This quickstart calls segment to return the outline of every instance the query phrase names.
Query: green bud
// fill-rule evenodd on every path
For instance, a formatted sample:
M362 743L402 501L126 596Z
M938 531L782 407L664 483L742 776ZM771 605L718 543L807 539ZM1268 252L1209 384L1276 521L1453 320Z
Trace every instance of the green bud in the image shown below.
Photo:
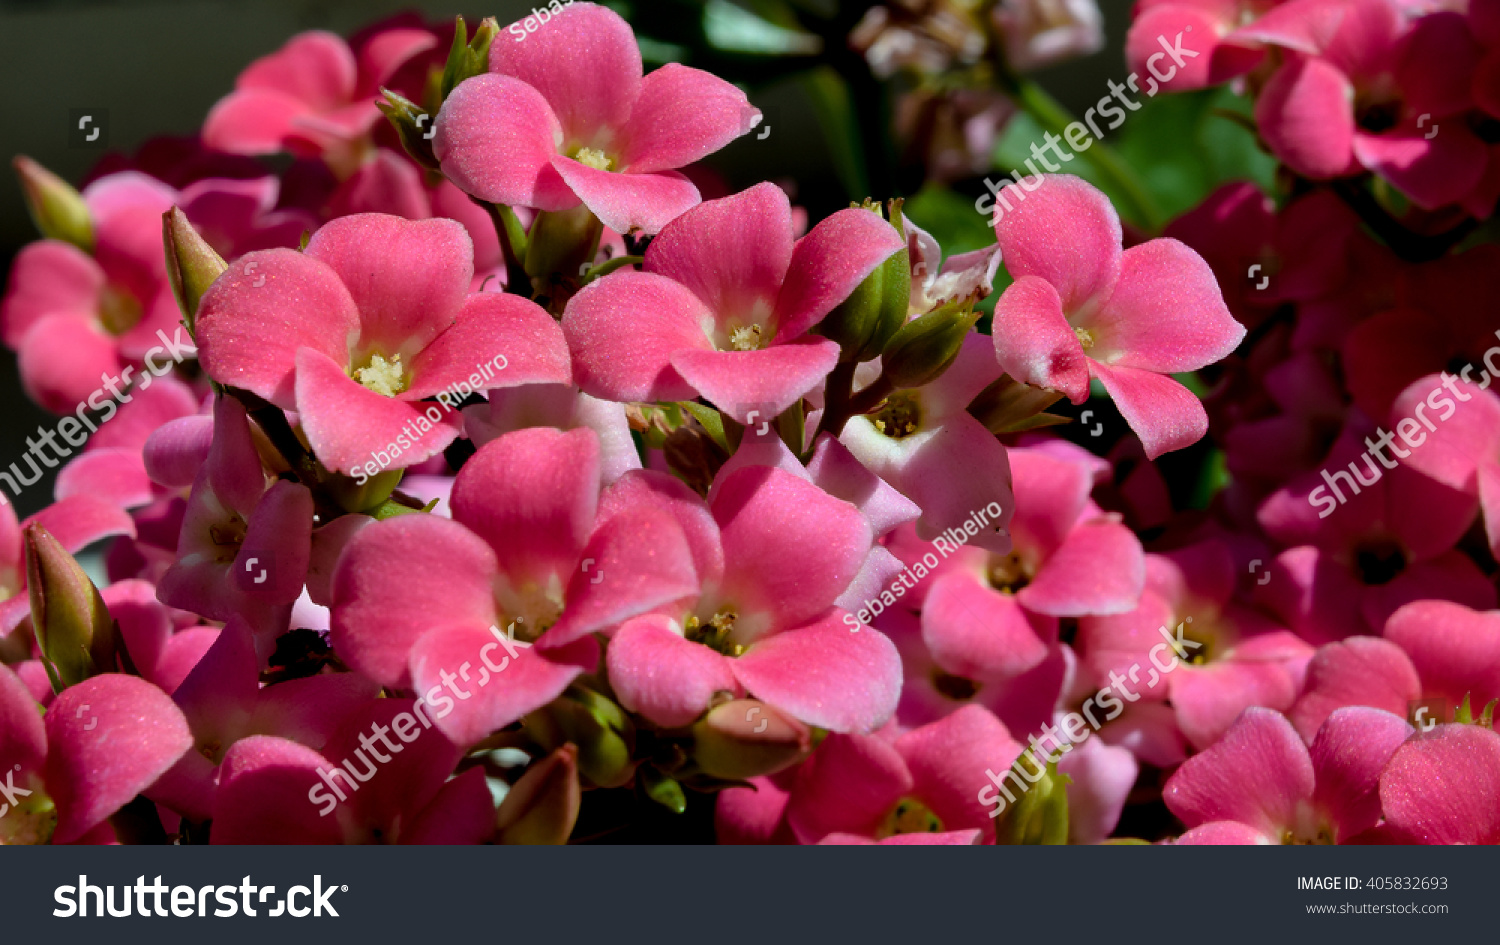
M555 701L523 718L523 725L532 739L550 751L572 742L578 749L579 772L592 784L599 787L619 787L628 783L633 776L635 767L631 757L634 745L634 726L621 708L605 696L581 686L573 686Z
M505 796L496 814L496 842L509 845L561 845L566 843L577 821L581 803L581 787L579 781L576 745L565 744L531 766Z
M1069 826L1066 785L1072 783L1069 777L1058 772L1056 762L1049 762L1041 778L1033 784L1026 784L1026 790L1005 812L996 824L998 844L1023 845L1064 845L1068 842ZM1015 761L1015 766L1033 766L1040 762L1028 751Z
M375 104L388 119L396 131L407 154L421 167L434 171L439 170L439 163L434 155L431 136L436 116L397 93L386 89L381 89L383 100Z
M603 225L584 204L572 209L554 212L538 211L529 232L524 263L526 272L537 286L545 286L566 279L578 280L585 266L591 264L598 251Z
M964 341L981 315L965 304L953 303L934 310L907 323L892 337L883 354L884 376L895 388L917 388L932 382L942 375L958 356Z
M193 331L196 315L201 298L211 284L228 268L227 264L194 228L180 209L174 206L163 215L163 237L167 273L175 297L190 333Z
M41 524L31 523L25 527L23 534L33 629L54 689L58 691L98 674L117 670L117 656L128 660L111 616L98 590L78 563Z
M717 778L742 779L773 773L794 764L811 750L811 732L806 725L770 706L752 699L727 702L712 709L692 727L694 760L701 772Z
M18 156L12 161L21 184L29 212L37 228L44 237L68 242L91 254L94 247L93 225L90 212L80 193L69 184L28 157Z
M467 35L467 26L462 16L456 17L454 38L442 77L442 93L444 100L458 84L467 79L488 72L490 45L501 29L494 17L484 18L471 40Z
M342 476L331 476L325 484L326 491L345 512L373 514L383 508L402 479L404 470L387 470L367 479L362 486L355 479ZM387 518L402 513L393 511L383 516ZM405 506L404 512L418 511Z
M994 434L1015 433L1068 422L1068 418L1046 413L1046 409L1061 399L1064 395L1055 391L1033 387L1004 375L984 390L969 405L968 412Z
M897 199L890 201L888 218L903 240L903 247L873 271L847 299L836 307L818 324L817 332L841 345L840 361L858 363L876 358L904 323L908 312L911 288L910 259L901 209L904 201ZM864 208L879 215L880 207L867 200Z
M676 780L663 774L649 764L638 769L638 777L644 793L655 802L678 814L684 813L686 809L686 796L680 783Z

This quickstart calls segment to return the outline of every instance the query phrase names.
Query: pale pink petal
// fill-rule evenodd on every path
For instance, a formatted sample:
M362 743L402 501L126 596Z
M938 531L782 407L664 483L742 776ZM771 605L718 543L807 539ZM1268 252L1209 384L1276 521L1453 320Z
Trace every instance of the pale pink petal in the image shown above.
M996 221L997 239L1007 269L1016 280L1033 275L1053 285L1062 301L1062 312L1073 313L1091 299L1104 300L1113 287L1120 269L1122 231L1117 214L1104 194L1079 178L1069 175L1043 175L1039 186L1030 195L1014 183L1000 192L1014 208L1003 212Z
M712 351L695 347L680 349L671 356L670 363L679 376L722 411L742 423L752 423L748 415L754 411L762 421L776 417L821 383L838 361L840 350L837 343L825 338L808 337L751 351Z
M651 173L619 173L597 169L561 155L551 158L551 167L596 217L612 230L623 234L638 230L648 234L658 233L670 222L701 202L701 197L696 187L683 175L675 171L662 171Z
M1098 362L1090 362L1091 372L1104 386L1131 428L1140 439L1148 459L1154 459L1164 453L1186 447L1198 441L1207 431L1207 415L1197 396L1170 377L1132 368L1108 367Z
M775 308L776 330L774 341L779 344L800 337L845 299L882 263L904 247L903 241L892 226L875 213L857 208L840 210L822 221L796 243Z
M768 182L730 196L700 204L667 225L646 250L645 270L671 279L689 289L716 320L773 310L793 255L789 200L780 188Z
M445 176L466 193L493 203L555 211L577 206L578 200L550 163L563 141L563 129L548 102L536 89L511 77L486 74L461 82L445 100L435 122L433 150Z
M477 293L468 298L458 315L458 320L411 362L412 380L402 399L415 400L430 397L454 386L450 401L460 400L470 392L532 383L571 384L572 378L571 362L563 330L538 304L507 293Z
M619 130L625 144L618 157L623 169L632 174L681 168L715 152L752 129L760 115L741 90L714 75L676 63L668 63L645 77L627 123Z
M867 626L853 634L838 610L819 621L760 641L731 663L736 678L751 695L784 710L806 723L837 732L868 732L877 729L890 718L898 702L901 685L901 663L893 644L882 634Z
M686 640L667 617L651 615L628 621L611 640L607 652L610 685L624 708L641 714L666 729L689 725L709 707L716 692L723 690L735 692L739 685L725 657L706 646Z
M574 361L577 384L589 395L617 401L650 401L691 400L697 395L695 389L682 379L671 363L673 353L688 349L712 349L706 329L712 322L712 314L690 290L675 281L649 273L619 272L592 284L570 300L561 321Z

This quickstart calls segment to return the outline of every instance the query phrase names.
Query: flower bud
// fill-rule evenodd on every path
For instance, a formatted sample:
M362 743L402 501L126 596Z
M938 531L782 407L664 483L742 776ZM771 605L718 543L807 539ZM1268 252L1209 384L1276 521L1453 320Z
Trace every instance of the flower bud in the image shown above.
M1068 418L1046 413L1046 409L1064 397L1060 392L1035 387L1016 381L1007 375L1003 376L981 392L968 407L969 413L981 422L992 434L1017 433L1068 422Z
M394 127L406 153L421 167L434 171L439 170L439 163L433 153L431 133L435 116L399 94L382 88L383 101L377 101L376 105Z
M876 358L905 321L908 311L911 289L910 259L901 209L904 202L898 199L889 203L889 219L903 241L903 247L873 271L846 300L834 308L819 324L817 332L841 345L840 361L858 363ZM879 207L867 202L866 209L879 214Z
M485 18L477 28L472 39L467 36L467 26L462 16L456 17L454 38L442 76L442 95L444 99L462 81L488 72L490 46L500 29L497 20L493 17Z
M1069 777L1058 772L1056 762L1046 764L1046 771L1005 813L996 824L996 844L1025 845L1064 845L1068 842L1069 818L1066 787L1072 781ZM1028 751L1016 760L1015 765L1035 765L1039 763Z
M496 814L497 842L509 845L561 845L566 843L578 818L581 802L578 763L578 749L573 744L565 744L531 766L505 796Z
M576 279L582 266L593 261L597 254L603 225L586 206L581 204L573 209L555 212L539 211L529 231L524 267L536 286L543 287L565 278Z
M42 525L33 522L23 529L28 589L34 633L55 692L101 673L116 671L118 654L124 657L124 648L118 639L114 622L99 592L78 563Z
M907 323L892 337L883 354L884 377L897 388L914 388L923 386L939 378L956 359L969 332L981 314L960 302L938 308Z
M373 514L384 507L403 478L404 469L385 470L369 478L361 485L356 479L340 476L330 476L325 485L326 491L345 512ZM377 518L391 517L402 512L395 512ZM406 512L414 512L419 510L407 508Z
M714 708L692 727L694 761L702 772L714 777L735 780L773 773L792 765L811 750L811 731L807 726L770 706L753 699L730 701Z
M227 264L194 228L180 209L175 206L163 214L163 236L167 274L175 297L191 334L199 303L208 288L227 268Z
M91 254L94 247L93 225L90 212L80 193L69 184L28 157L18 156L12 161L21 183L29 212L37 228L44 237L68 242Z
M619 787L629 782L635 771L631 757L634 743L634 726L620 707L603 695L580 686L574 686L551 703L523 718L523 724L530 736L550 752L570 742L578 748L578 770L594 785L600 787Z

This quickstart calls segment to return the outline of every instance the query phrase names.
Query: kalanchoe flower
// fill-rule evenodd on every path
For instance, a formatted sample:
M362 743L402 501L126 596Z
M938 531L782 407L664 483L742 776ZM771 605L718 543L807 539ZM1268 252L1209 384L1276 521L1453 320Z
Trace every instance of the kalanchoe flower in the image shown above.
M1399 716L1408 716L1412 705L1422 694L1422 684L1408 656L1395 643L1375 637L1355 636L1320 647L1308 665L1303 692L1287 717L1309 743L1332 711L1348 706L1366 706L1383 710ZM1449 721L1432 715L1434 722Z
M1190 828L1178 843L1227 844L1272 844L1345 843L1374 826L1381 817L1384 779L1381 771L1413 730L1400 717L1372 708L1341 708L1329 716L1308 748L1285 718L1269 709L1248 708L1220 742L1188 760L1168 782L1163 795L1168 808Z
M691 400L701 395L739 422L749 424L752 411L763 421L774 418L819 384L838 361L839 345L807 333L902 244L898 233L878 215L862 209L840 210L794 243L789 200L774 184L761 184L742 193L702 204L673 221L653 240L645 255L645 272L617 272L585 288L569 302L563 320L580 387L592 396L621 401Z
M1451 706L1457 706L1466 698L1478 708L1500 698L1500 613L1476 611L1452 601L1428 600L1408 604L1396 611L1386 623L1384 637L1404 650L1420 679L1422 696L1443 698Z
M671 63L644 77L640 53L630 26L615 12L592 3L574 3L552 16L545 27L521 42L495 41L490 48L490 73L464 81L448 96L437 118L433 149L445 175L470 194L490 202L560 212L583 203L603 223L620 234L638 228L652 234L700 201L696 187L675 170L707 156L754 127L761 115L735 86L705 72Z
M832 497L804 479L771 466L746 466L722 471L707 507L679 482L654 472L629 472L609 490L604 501L606 516L640 505L669 509L689 535L702 589L624 624L614 635L607 652L608 677L622 705L667 728L688 724L708 709L718 690L752 696L810 725L836 731L869 731L885 723L895 708L900 684L900 665L891 642L833 604L867 562L872 542L869 522L853 504Z
M145 447L156 431L174 421L192 417L194 428L201 429L208 418L199 414L198 398L188 386L168 376L156 379L150 387L132 394L130 403L123 404L111 422L103 426L87 441L82 452L59 472L55 485L55 495L60 500L75 496L90 495L117 505L125 511L146 505L168 493L164 486L181 486L187 483L156 483L149 477ZM204 454L197 457L200 464Z
M1389 830L1383 841L1434 844L1500 844L1500 733L1471 724L1448 724L1416 736L1397 749L1380 775L1379 797Z
M535 303L503 293L468 294L473 272L472 244L460 224L450 220L409 221L381 214L361 214L332 221L313 236L304 253L276 249L243 257L205 295L197 318L203 368L219 382L250 391L286 410L295 410L316 455L328 468L350 474L379 465L407 466L441 452L457 436L453 411L417 402L442 394L452 401L454 389L486 389L530 382L567 382L570 378L566 348L554 321Z
M1015 280L996 304L993 337L1001 368L1017 380L1063 392L1077 405L1088 399L1090 378L1099 379L1142 442L1149 458L1190 445L1206 433L1208 419L1198 398L1167 375L1196 370L1230 354L1246 332L1229 314L1211 270L1197 254L1176 239L1156 239L1121 252L1122 233L1116 212L1101 191L1070 175L1044 175L1003 189L1000 196L1014 209L997 212L995 227L1005 263Z
M139 678L116 674L100 675L63 691L42 717L29 692L10 669L0 664L0 765L20 788L31 793L0 817L0 839L7 843L106 843L115 839L106 819L151 784L191 747L192 741L185 719L165 693Z
M465 433L476 447L481 447L507 433L522 428L541 426L567 430L588 426L598 436L601 449L600 466L605 486L628 470L641 468L640 456L635 445L624 408L621 404L597 399L564 384L528 384L489 392L488 403L463 408Z
M680 526L665 511L634 509L599 522L599 443L590 429L534 428L512 432L486 445L460 470L452 495L453 520L409 514L363 527L348 543L332 579L332 642L350 666L384 685L412 689L425 699L439 727L454 740L466 745L554 700L574 678L598 664L598 646L588 635L697 590L697 574ZM514 634L503 650L496 633Z

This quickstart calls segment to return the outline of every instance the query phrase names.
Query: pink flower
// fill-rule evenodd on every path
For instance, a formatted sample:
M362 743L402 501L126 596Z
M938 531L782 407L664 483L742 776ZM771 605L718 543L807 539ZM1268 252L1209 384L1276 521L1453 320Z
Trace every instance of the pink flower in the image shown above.
M431 709L424 711L409 698L370 699L346 717L320 752L285 738L257 734L238 740L224 755L214 800L212 842L216 844L305 844L309 843L470 844L487 841L494 831L495 809L481 766L449 779L465 749L431 728Z
M761 184L737 195L707 202L678 217L653 240L645 255L645 272L618 272L589 285L569 302L562 321L581 388L590 395L618 401L692 400L701 395L742 424L753 411L762 421L772 419L820 384L839 358L838 344L807 333L902 244L896 231L875 214L857 208L838 211L794 243L789 200L774 184Z
M784 815L799 843L816 843L839 834L878 840L914 834L939 834L978 829L985 843L995 842L995 821L989 816L991 808L979 800L980 794L994 790L986 771L1005 771L1019 756L1023 746L1011 737L1004 724L982 707L968 705L944 719L892 738L876 735L830 735L796 771Z
M617 13L592 3L574 3L555 15L539 30L522 41L498 36L490 48L490 73L464 81L448 96L437 118L433 149L445 175L469 194L496 203L560 212L582 203L607 226L621 234L637 228L653 234L700 201L698 190L676 170L709 155L753 128L761 114L736 87L706 72L671 63L645 77L632 29Z
M81 453L59 472L54 493L60 500L76 495L91 495L111 502L126 510L146 505L164 495L167 491L149 478L145 455L146 443L159 428L183 418L206 419L198 416L198 399L190 388L169 376L155 379L150 386L127 395L131 400L121 406L111 422L102 426L86 443Z
M627 471L641 467L640 457L633 439L623 405L590 397L569 384L528 384L490 392L487 404L463 408L465 432L477 448L517 429L540 426L566 430L587 427L598 436L601 449L600 466L604 486L612 482Z
M1042 175L1026 190L1014 183L1000 192L1012 209L997 213L995 227L1006 266L1015 280L996 304L993 337L1000 366L1015 379L1063 392L1077 405L1088 399L1091 376L1102 383L1152 458L1198 441L1207 430L1207 415L1196 397L1166 374L1197 370L1230 354L1245 334L1230 315L1211 270L1199 255L1174 239L1156 239L1122 252L1120 220L1104 194L1070 175Z
M1154 84L1158 79L1169 91L1188 91L1222 83L1252 71L1267 55L1258 40L1243 33L1242 28L1277 5L1280 0L1145 0L1136 6L1136 14L1126 38L1126 57L1134 75Z
M161 690L138 678L116 674L98 675L63 691L43 716L25 686L8 667L0 664L0 765L21 796L19 803L0 816L0 839L7 843L108 843L115 839L106 819L153 783L192 747L192 738L181 712ZM49 819L55 806L55 831Z
M1010 455L1016 493L1016 515L1010 526L1015 547L1004 555L966 546L951 551L927 574L939 548L896 540L891 547L927 585L918 587L924 641L939 666L954 677L991 682L1012 678L1039 665L1057 638L1059 617L1126 613L1138 605L1147 574L1140 541L1123 525L1091 507L1092 475L1082 465L1061 460L1037 451L1012 448Z
M1384 637L1402 648L1420 678L1423 696L1444 698L1454 708L1468 697L1476 712L1500 696L1500 612L1479 612L1450 601L1428 600L1408 604L1395 612L1385 626Z
M870 731L885 723L895 709L900 683L900 666L892 643L833 604L868 560L872 528L859 508L829 495L803 478L769 466L746 466L721 472L707 507L677 481L655 472L628 472L605 494L605 514L634 507L667 508L688 533L701 588L648 615L628 622L615 633L607 652L608 677L622 705L667 728L688 724L708 709L717 690L747 693L807 723L835 731Z
M599 646L589 635L697 591L696 572L683 531L668 514L653 508L626 509L611 517L599 516L599 445L593 431L532 428L509 433L483 447L459 472L452 494L453 520L425 514L407 515L365 526L349 541L332 576L332 643L348 664L383 685L413 689L423 697L444 733L465 746L556 698L576 676L596 666ZM518 642L502 651L493 633L509 630Z
M1255 115L1262 136L1281 161L1305 177L1328 178L1349 175L1363 166L1389 180L1420 206L1430 209L1462 199L1481 180L1488 158L1486 145L1468 128L1463 115L1472 108L1469 83L1482 53L1459 13L1436 13L1418 18L1409 29L1395 0L1292 0L1244 30L1245 34L1282 47L1287 61L1270 77L1256 102ZM1445 122L1452 134L1431 134L1431 129Z
M1418 735L1399 747L1380 776L1379 795L1391 838L1423 844L1500 844L1500 733L1473 725L1449 724Z
M464 385L471 391L531 382L566 382L570 377L566 348L556 324L537 304L503 293L469 294L473 263L472 244L460 224L450 220L409 221L381 214L363 214L334 220L315 233L304 252L273 250L247 255L213 285L202 299L198 319L199 354L206 371L219 382L251 391L282 408L296 411L314 451L328 468L351 474L362 469L369 477L387 466L405 467L443 451L457 434L453 412L417 402L439 395L462 400Z
M1263 706L1282 711L1289 709L1297 697L1312 648L1263 615L1233 600L1236 568L1228 546L1216 541L1206 541L1168 554L1147 556L1146 590L1136 611L1116 616L1089 617L1080 621L1078 648L1097 680L1108 679L1117 698L1134 691L1150 700L1170 699L1180 729L1190 743L1201 750L1218 740L1247 706Z
M1214 844L1257 843L1261 844L1344 843L1376 825L1382 810L1382 769L1412 731L1400 717L1372 708L1346 708L1335 711L1319 730L1309 749L1284 717L1268 709L1249 708L1219 742L1189 760L1168 781L1162 797L1170 810L1190 829L1177 842Z
M1422 694L1422 684L1409 658L1397 644L1376 637L1354 636L1345 640L1321 646L1308 664L1303 692L1288 716L1305 741L1311 742L1319 728L1333 711L1348 706L1365 706L1383 710L1402 717L1410 716L1412 705ZM1448 721L1434 716L1434 721Z
M380 90L406 61L438 45L437 37L426 29L389 29L364 42L357 57L340 36L319 30L294 35L281 49L252 63L236 80L236 90L218 102L207 117L202 134L208 147L239 154L258 155L287 150L305 157L326 156L333 163L353 164L361 143L382 117L375 105Z

